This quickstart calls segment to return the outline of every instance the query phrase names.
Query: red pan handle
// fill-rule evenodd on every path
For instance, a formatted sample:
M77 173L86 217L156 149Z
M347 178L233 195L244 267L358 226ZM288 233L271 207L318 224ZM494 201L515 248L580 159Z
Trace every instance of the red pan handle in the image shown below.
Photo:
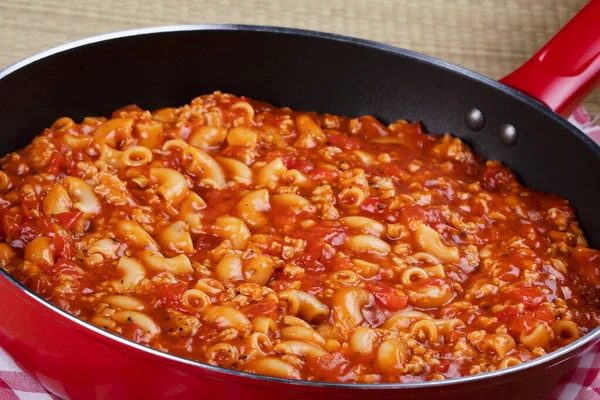
M570 115L581 101L600 83L600 0L591 0L575 17L529 60L515 71L499 81L529 95L540 101L556 112L564 116Z

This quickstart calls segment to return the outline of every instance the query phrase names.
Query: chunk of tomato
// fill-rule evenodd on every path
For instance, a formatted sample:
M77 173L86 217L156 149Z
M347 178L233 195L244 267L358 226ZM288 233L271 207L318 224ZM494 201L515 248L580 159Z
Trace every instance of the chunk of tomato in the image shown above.
M53 217L59 222L62 227L66 229L70 229L73 225L83 214L80 210L75 212L68 212L56 214Z
M70 259L73 254L73 246L71 242L65 237L61 234L57 232L54 236L53 241L55 252L55 259L59 260L64 259Z
M516 303L521 303L528 309L536 308L537 307L544 302L547 301L547 296L541 289L533 287L518 287L511 290L506 294L506 298Z
M67 166L69 165L69 161L68 160L64 155L57 151L56 151L51 154L51 155L49 164L57 166L58 168L62 168Z
M374 294L376 301L383 307L389 310L394 311L405 309L408 303L408 299L407 296L403 296L398 294L393 288L385 287L381 287Z
M311 172L314 168L313 163L311 160L305 160L293 159L285 163L288 169L294 169L299 171L303 173L307 173Z
M318 380L330 380L334 377L342 381L353 378L351 362L340 353L335 353L327 354L317 357L307 357L305 369Z
M361 210L372 214L380 214L384 211L386 206L385 205L380 198L376 197L371 197L366 199L365 199L361 206Z
M550 310L546 307L541 307L534 311L530 311L526 313L512 321L510 325L511 330L514 334L519 335L522 333L531 333L537 326L541 321L551 326L556 322L556 319Z
M496 314L496 316L501 323L505 323L510 322L516 319L520 314L519 308L515 306L510 306L505 308L501 311Z
M187 284L183 282L179 282L174 284L163 284L159 286L158 291L158 297L161 303L163 304L172 306L179 305L182 296L184 292L187 288Z

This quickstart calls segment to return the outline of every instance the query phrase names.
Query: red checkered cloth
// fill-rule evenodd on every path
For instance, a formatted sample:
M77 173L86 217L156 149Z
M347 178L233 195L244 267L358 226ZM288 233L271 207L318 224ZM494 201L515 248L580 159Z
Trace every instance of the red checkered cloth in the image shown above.
M600 344L594 348L582 355L576 368L563 378L548 400L600 400ZM39 382L23 372L19 368L4 351L0 348L0 400L60 400L59 398L46 391ZM594 140L600 143L600 127L597 123L597 119L591 118L584 108L579 107L569 119L570 122L577 126Z
M587 352L581 356L577 367L575 368L563 378L552 394L549 400L600 400L600 345L596 345L592 350Z
M47 392L37 380L33 379L22 371L2 349L0 349L0 400L60 400L59 398Z

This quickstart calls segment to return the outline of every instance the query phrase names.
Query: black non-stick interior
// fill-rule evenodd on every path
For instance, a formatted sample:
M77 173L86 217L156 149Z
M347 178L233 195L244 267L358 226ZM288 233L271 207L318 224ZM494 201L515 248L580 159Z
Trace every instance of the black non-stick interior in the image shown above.
M487 159L498 159L513 169L526 185L563 196L571 201L593 246L600 247L600 149L578 131L536 102L491 80L450 64L404 50L355 39L295 30L232 26L203 26L151 30L89 43L77 47L65 49L26 65L0 78L0 153L4 154L23 146L60 116L70 116L76 119L89 115L109 115L115 109L131 102L148 109L185 104L196 96L218 90L267 101L280 106L352 116L371 114L389 123L398 119L421 120L430 133L451 133L465 140ZM475 107L484 112L486 122L483 129L474 132L465 125L464 114ZM519 137L511 148L500 141L500 130L507 122L515 126Z

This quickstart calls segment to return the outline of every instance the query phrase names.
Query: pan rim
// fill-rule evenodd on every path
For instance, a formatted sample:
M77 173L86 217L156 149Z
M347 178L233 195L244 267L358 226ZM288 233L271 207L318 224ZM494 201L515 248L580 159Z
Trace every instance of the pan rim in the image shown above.
M43 51L15 63L0 71L0 81L19 70L51 56L97 43L137 36L193 31L226 31L259 32L303 36L332 41L349 43L416 59L472 79L501 91L523 102L544 114L579 138L600 157L600 146L573 125L538 101L516 90L486 76L449 62L413 51L369 40L336 34L300 29L270 26L229 24L195 24L193 25L171 25L150 27L118 31L89 37L66 43ZM0 267L0 274L27 296L41 305L65 318L85 334L89 335L93 332L101 337L102 343L115 341L131 349L168 361L217 373L264 382L280 383L300 387L315 387L337 389L379 390L412 389L453 386L488 380L529 370L571 355L592 342L600 340L600 326L566 346L540 357L509 368L467 376L438 381L430 381L403 383L358 384L285 379L245 372L207 364L167 353L133 342L118 335L101 329L68 313L24 286Z

